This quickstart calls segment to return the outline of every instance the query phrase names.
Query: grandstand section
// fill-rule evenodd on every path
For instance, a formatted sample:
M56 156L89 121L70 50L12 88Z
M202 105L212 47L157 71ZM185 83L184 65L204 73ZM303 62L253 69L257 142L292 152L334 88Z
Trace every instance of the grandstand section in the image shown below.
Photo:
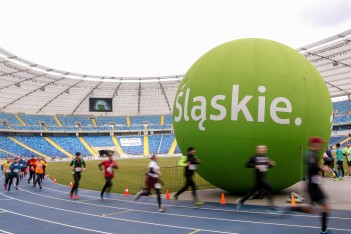
M26 60L0 48L0 155L7 154L29 156L34 153L52 157L70 157L78 151L87 156L96 154L94 147L113 147L121 154L135 155L156 154L176 154L181 152L173 136L172 117L173 105L177 88L183 75L156 77L114 77L79 74L46 67ZM351 103L350 99L351 89L351 30L342 33L297 49L303 55L313 63L321 74L328 87L332 98L344 97L342 101L333 103L334 111L334 131L351 130ZM89 112L89 100L91 98L112 98L113 112ZM347 134L343 136L333 136L330 141L331 145L347 139Z

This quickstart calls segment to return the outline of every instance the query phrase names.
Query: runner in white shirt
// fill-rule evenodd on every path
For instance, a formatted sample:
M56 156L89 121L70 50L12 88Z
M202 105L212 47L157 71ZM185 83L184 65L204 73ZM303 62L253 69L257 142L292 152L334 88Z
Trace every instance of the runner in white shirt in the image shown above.
M143 189L145 190L140 192L136 195L135 200L137 200L142 196L147 196L151 195L151 191L153 188L156 192L157 196L157 200L159 207L159 212L164 212L166 211L165 206L162 205L161 200L161 186L160 179L159 179L161 175L160 168L157 162L158 162L158 157L157 159L156 155L152 155L150 159L152 160L149 162L146 183L146 188Z

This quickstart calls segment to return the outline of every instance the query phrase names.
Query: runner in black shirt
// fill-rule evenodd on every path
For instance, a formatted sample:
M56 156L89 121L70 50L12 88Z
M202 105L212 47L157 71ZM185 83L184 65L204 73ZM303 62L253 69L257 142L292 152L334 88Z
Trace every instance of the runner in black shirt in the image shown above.
M259 192L266 191L268 195L269 202L272 209L274 207L273 198L273 190L272 188L265 179L267 170L274 166L275 162L274 161L270 161L266 154L267 152L267 147L264 145L260 145L256 147L256 155L255 155L250 159L246 165L246 167L251 168L255 168L255 184L254 189L250 192L244 197L237 200L237 209L239 210L242 204L248 199L252 196L259 193Z
M78 152L77 151L75 159L72 160L70 164L71 167L74 180L74 184L71 190L70 194L70 198L79 199L78 192L79 182L81 178L81 172L85 170L86 166L84 160L80 158L81 154Z
M317 204L321 206L321 233L332 233L327 230L327 218L330 208L326 201L326 197L319 185L321 180L319 173L321 171L328 172L329 168L325 166L321 167L318 165L319 159L318 154L322 149L324 141L320 138L316 137L309 138L309 148L307 152L307 156L306 160L307 164L307 190L311 201L311 205ZM315 208L311 206L307 207L291 207L289 210L302 212L307 213L315 213Z

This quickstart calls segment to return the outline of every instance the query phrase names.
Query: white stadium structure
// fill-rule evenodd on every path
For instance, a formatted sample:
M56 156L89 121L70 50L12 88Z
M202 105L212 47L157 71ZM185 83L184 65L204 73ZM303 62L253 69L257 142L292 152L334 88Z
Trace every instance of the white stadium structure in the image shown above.
M54 137L66 137L62 134L85 133L94 134L90 137L118 137L109 142L121 153L146 155L151 153L172 154L177 151L172 129L172 115L175 93L183 75L173 75L161 77L125 77L101 76L82 74L50 68L29 61L0 48L0 151L5 155L15 155L20 154L19 148L24 148L23 154L42 154L48 156L71 156L73 151L60 140ZM321 74L329 88L330 94L334 101L340 101L334 103L334 119L335 129L341 130L340 134L335 132L331 143L340 142L345 142L349 139L346 132L351 127L351 106L350 102L351 88L351 29L339 34L297 49L302 54L311 61ZM112 112L89 112L89 98L112 98ZM139 149L130 151L121 146L121 139L134 139L141 138ZM38 147L42 141L48 142L56 148L62 155L48 154ZM95 146L83 139L83 144L89 154L96 154ZM163 146L165 136L169 137L167 145ZM61 122L64 118L68 119L66 124ZM155 136L155 142L152 142L151 136ZM39 141L30 140L31 136ZM15 146L9 147L9 142ZM100 139L103 143L108 141Z

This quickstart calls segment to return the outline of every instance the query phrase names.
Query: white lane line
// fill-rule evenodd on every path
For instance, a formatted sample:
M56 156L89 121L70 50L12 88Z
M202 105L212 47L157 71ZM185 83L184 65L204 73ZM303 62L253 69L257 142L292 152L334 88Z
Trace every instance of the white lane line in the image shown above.
M196 230L199 228L192 228L179 226L171 225L156 223L141 221L127 219L112 217L103 217L99 215L92 214L83 212L74 211L60 208L48 206L37 203L32 202L14 198L4 194L0 194L3 196L10 198L10 199L25 203L25 204L29 204L33 205L61 211L78 214L95 217L107 219L117 220L122 221L134 223L150 225L157 226L173 228L179 229L190 230ZM212 230L202 229L202 231L214 233L229 234L240 234L238 233L228 232Z
M98 230L91 229L79 227L57 222L49 220L26 215L15 212L9 211L10 210L5 210L5 212L10 213L15 215L20 216L31 219L38 220L40 221L49 223L58 225L72 228L86 231L98 233L107 234L112 234L112 233L100 231ZM17 200L19 199L14 199Z
M80 202L86 205L90 205L94 206L107 208L114 209L118 209L122 210L139 212L148 213L152 213L156 214L172 216L199 219L211 220L222 221L230 222L249 223L267 225L282 226L297 227L301 228L320 229L320 227L314 226L305 226L292 224L288 224L274 223L264 222L245 220L239 220L231 219L217 218L201 216L185 215L180 214L164 213L160 214L159 212L146 211L142 210L131 209L115 207L108 206L95 204L86 203ZM39 196L45 197L57 200L61 200L67 202L75 202L73 201L67 200L59 198L49 196L35 193L27 191L28 190L20 189L25 192ZM347 229L329 228L330 230L334 230L351 232L351 230ZM206 231L204 230L202 229L202 231ZM196 229L195 227L193 230Z
M219 211L224 212L239 213L258 214L272 216L272 215L281 216L301 217L314 218L319 218L321 217L317 215L297 214L276 214L264 212L254 211L242 211L223 209L213 208L209 208L199 207L197 208L186 206L171 205L167 204L167 207L185 208L188 209L206 210L213 211ZM118 201L135 204L142 204L155 206L155 204L146 202L133 201L118 199L106 199L104 200ZM351 220L351 218L347 217L343 217L331 216L327 218L329 219L350 220ZM46 189L62 193L66 193L66 192L59 190L48 188L44 188ZM95 196L85 195L81 195L81 196L94 198L93 197ZM120 209L126 209L124 208L117 208ZM153 212L158 214L160 214L157 212ZM92 190L88 190L86 191L90 191Z
M2 230L0 230L0 234L13 234L13 233Z
M132 211L123 211L119 212L106 214L102 214L103 217L114 215L119 214L130 212Z

